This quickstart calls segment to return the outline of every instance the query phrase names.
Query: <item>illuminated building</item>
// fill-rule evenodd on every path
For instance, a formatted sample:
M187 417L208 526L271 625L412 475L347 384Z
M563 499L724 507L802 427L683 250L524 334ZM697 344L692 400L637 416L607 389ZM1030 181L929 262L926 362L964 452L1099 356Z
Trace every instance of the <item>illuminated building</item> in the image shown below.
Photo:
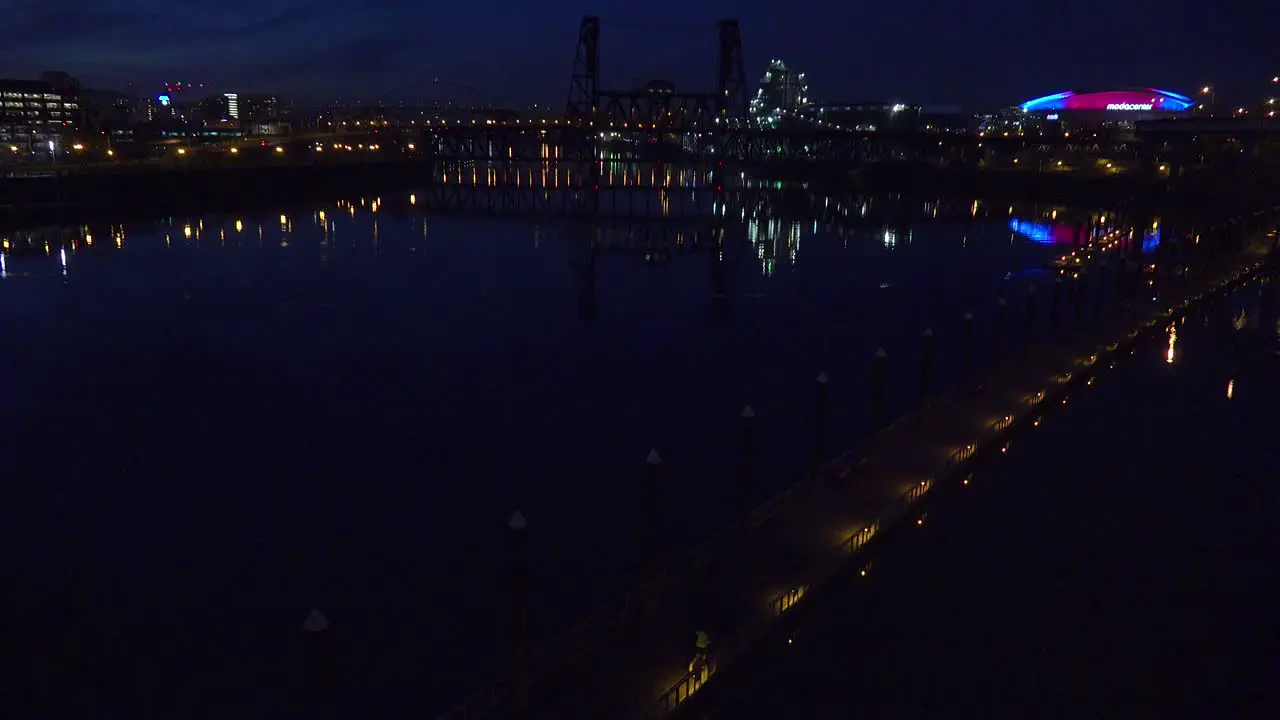
M0 79L0 150L29 160L32 156L48 158L51 153L61 152L65 138L75 133L81 125L81 114L77 88L74 82L61 83L44 80L28 80Z
M271 135L278 134L279 100L273 95L228 92L207 96L196 105L195 117L205 128L232 129L239 129L246 135Z
M268 122L277 120L279 116L279 101L276 96L267 94L238 94L237 103L239 107L240 119L256 122Z
M1168 91L1149 88L1126 89L1089 92L1067 91L1041 97L1021 103L1013 112L1002 114L1002 125L1023 130L1045 126L1056 126L1066 130L1103 127L1132 128L1134 121L1189 114L1196 109L1197 103L1192 98Z
M817 106L812 114L815 119L824 124L836 128L865 132L910 131L918 128L921 115L921 107L900 103L864 102L861 103L829 104Z
M1191 98L1166 91L1147 88L1135 90L1123 90L1081 93L1069 91L1046 96L1022 103L1019 107L1025 112L1100 112L1151 113L1182 112L1194 109L1195 103Z
M804 73L798 73L787 67L780 59L771 61L761 81L756 96L749 102L749 115L763 124L776 125L779 119L797 114L809 108L808 87Z

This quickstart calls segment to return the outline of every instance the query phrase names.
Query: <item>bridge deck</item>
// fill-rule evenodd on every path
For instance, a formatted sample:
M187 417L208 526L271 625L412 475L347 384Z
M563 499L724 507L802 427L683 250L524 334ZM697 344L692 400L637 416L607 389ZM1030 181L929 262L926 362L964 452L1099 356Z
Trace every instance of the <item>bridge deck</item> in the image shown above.
M1068 381L1085 377L1091 357L1106 363L1108 352L1125 352L1137 330L1157 328L1167 321L1160 307L1148 300L1125 312L1116 308L1030 350L1007 351L1004 366L977 387L970 385L935 400L914 415L879 433L867 447L839 459L814 481L804 482L752 516L745 524L700 553L707 560L686 565L687 575L673 579L646 619L637 611L601 634L573 661L534 680L529 717L540 720L660 718L701 682L687 673L696 630L705 630L713 637L713 658L721 662L750 646L806 587L819 587L849 560L850 539L865 527L891 525L912 510L910 503L932 484L962 471L968 445L994 450L1003 440L999 436L1010 425L1037 417L1039 402L1057 402ZM1184 299L1171 291L1160 306Z

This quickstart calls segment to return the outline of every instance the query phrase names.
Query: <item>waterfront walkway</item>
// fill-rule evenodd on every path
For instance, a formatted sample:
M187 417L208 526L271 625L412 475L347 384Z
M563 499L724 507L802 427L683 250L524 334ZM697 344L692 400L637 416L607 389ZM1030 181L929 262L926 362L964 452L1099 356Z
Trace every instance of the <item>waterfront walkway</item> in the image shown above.
M1161 331L1206 290L1237 281L1246 270L1260 267L1268 241L1251 246L1240 261L1192 282L1165 275L1160 301L1140 291L1141 300L1127 310L1106 300L1094 318L1046 339L1048 328L1038 328L1039 346L1006 349L1004 363L979 383L969 383L932 401L757 510L741 523L661 574L644 598L636 592L607 608L535 658L528 718L612 720L660 718L677 708L722 666L749 650L787 610L848 566L872 571L858 551L884 527L928 520L914 504L935 484L960 480L977 454L1001 451L1007 431L1026 422L1036 424L1044 403L1065 403L1068 388L1089 383L1093 364L1111 362L1115 353L1127 353L1142 336ZM456 711L457 717L504 716L512 712L501 685ZM689 672L696 631L708 631L714 644L706 671ZM1071 316L1076 308L1064 298L1058 317Z

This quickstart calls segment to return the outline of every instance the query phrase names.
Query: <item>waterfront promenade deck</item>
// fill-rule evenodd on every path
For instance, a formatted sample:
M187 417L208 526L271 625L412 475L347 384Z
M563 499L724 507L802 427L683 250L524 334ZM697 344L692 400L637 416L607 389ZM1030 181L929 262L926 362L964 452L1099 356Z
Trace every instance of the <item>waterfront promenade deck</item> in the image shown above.
M660 574L643 601L639 591L628 595L534 658L529 709L516 714L502 684L455 711L454 717L520 716L542 720L662 718L678 707L720 668L755 645L783 613L845 569L871 571L868 547L883 530L928 521L919 502L935 484L962 480L970 464L984 453L1000 452L1013 428L1037 422L1047 403L1066 403L1069 390L1092 384L1092 370L1171 324L1211 290L1222 290L1262 267L1270 239L1252 244L1243 255L1191 280L1166 273L1155 288L1158 300L1143 291L1130 307L1115 303L1106 287L1092 319L1063 325L1051 337L1048 328L1037 328L1038 345L1006 348L1003 363L977 382L967 383L931 401L753 512L743 521ZM696 630L708 631L714 643L706 671L689 672ZM1076 309L1064 298L1058 317L1071 317ZM919 357L898 364L914 373ZM1116 282L1113 272L1092 274Z

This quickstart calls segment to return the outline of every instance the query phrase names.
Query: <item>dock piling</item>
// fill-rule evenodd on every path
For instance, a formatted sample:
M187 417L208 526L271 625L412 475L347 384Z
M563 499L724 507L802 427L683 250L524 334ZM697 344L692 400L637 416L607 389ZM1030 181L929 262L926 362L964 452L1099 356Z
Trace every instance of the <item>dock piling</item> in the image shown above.
M997 303L995 322L993 335L992 358L992 365L993 369L1000 366L1002 360L1002 353L1005 340L1004 339L1007 317L1007 302L1006 298L1000 297Z
M817 478L823 462L827 455L826 447L829 406L829 385L828 378L825 372L820 372L815 379L815 398L813 432L813 455L811 469L811 475Z
M512 609L511 660L512 694L511 698L513 714L518 720L524 720L528 717L530 702L531 670L531 646L529 616L529 577L527 535L527 520L519 510L511 515L508 524L510 535L510 586Z
M876 350L872 366L871 419L871 432L874 433L880 429L883 424L885 415L885 382L887 354L882 346Z
M927 402L930 391L930 382L932 370L932 362L934 338L934 334L931 328L925 328L922 337L922 350L920 372L919 401L922 405Z

